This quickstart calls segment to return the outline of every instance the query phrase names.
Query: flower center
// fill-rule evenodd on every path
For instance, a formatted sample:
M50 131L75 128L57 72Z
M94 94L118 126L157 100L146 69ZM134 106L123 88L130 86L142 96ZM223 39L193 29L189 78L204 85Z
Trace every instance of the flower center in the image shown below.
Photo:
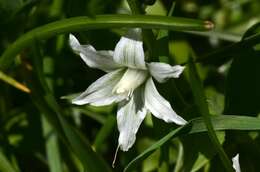
M126 72L124 74L121 79L116 85L113 90L113 93L120 94L127 94L129 98L130 97L135 89L141 85L146 79L148 75L148 72L145 70L141 70L128 68Z

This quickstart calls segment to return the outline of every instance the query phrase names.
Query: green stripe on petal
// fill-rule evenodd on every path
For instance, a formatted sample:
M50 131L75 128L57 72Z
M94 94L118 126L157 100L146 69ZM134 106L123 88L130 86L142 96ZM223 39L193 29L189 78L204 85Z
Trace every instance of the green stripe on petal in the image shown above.
M146 83L145 88L145 96L144 94L145 100L145 105L148 110L156 117L165 121L166 122L173 122L179 125L183 125L187 123L184 119L175 113L171 106L169 102L160 95L156 88L152 79L153 78L149 78Z
M147 111L144 105L143 98L143 88L141 87L136 90L130 100L120 103L118 108L117 115L117 121L118 129L120 133L118 141L121 150L126 151L128 151L130 147L131 148L134 143L136 139L136 134L139 128L147 113Z
M114 94L112 91L115 86L120 80L123 75L124 71L123 69L119 69L117 70L109 73L103 76L89 86L85 92L84 92L79 96L72 100L72 103L75 104L79 105L90 104L96 106L102 106L112 104L112 103L122 101L122 100L127 98L128 94Z
M185 67L178 65L172 66L168 64L164 63L153 62L148 64L148 68L150 72L150 73L158 82L162 83L166 81L170 78L178 78L183 71Z
M146 67L144 57L143 42L138 40L131 39L126 37L121 37L120 41L117 44L115 48L114 55L113 57L115 62L120 64L131 68L142 69L146 69Z
M120 65L114 62L113 57L113 51L96 51L94 47L90 45L81 45L77 39L74 35L70 34L69 39L69 43L73 51L80 56L85 63L90 67L93 68L97 68L106 72L109 72L114 70L120 67Z

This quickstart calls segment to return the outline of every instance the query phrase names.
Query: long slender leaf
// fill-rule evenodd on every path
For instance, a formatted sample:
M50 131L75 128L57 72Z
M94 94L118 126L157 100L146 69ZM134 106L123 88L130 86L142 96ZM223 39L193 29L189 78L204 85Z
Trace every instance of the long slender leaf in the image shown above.
M217 152L226 170L227 171L231 172L234 171L230 160L226 154L220 143L220 141L218 139L214 129L210 120L210 115L204 92L202 83L200 79L194 63L190 62L192 63L189 63L189 73L190 83L194 99L195 103L196 104L199 111L201 113L208 131L208 135L212 143L212 144Z
M16 172L16 170L14 169L9 161L5 156L1 150L0 153L0 171L5 172Z
M43 112L50 121L51 122L53 127L58 130L56 130L59 134L65 143L69 144L72 149L76 154L77 156L81 161L84 166L85 170L89 171L93 171L102 172L110 171L109 168L103 160L92 150L91 146L86 139L67 122L64 118L60 111L56 101L50 93L50 92L45 93L45 94L41 91L40 90L43 90L42 85L38 84L37 83L37 87L33 85L32 94L32 98L35 103L36 103L39 110ZM33 84L35 83L31 83L29 84ZM39 90L40 87L41 89Z
M45 145L46 149L47 157L49 165L50 171L51 172L62 172L62 165L59 148L57 135L55 131L51 125L43 115L42 118L42 122L43 130L46 141Z
M86 138L77 130L68 123L64 117L62 111L51 92L44 77L42 69L42 62L40 58L34 57L35 74L37 77L29 81L30 86L33 88L31 93L33 101L36 102L37 107L46 115L47 119L51 119L50 122L54 128L58 129L57 131L65 143L68 144L83 164L85 170L87 171L106 172L111 171L109 167L102 158L98 156L98 154L94 152ZM53 121L56 118L55 126ZM35 51L37 55L37 50L35 50Z
M16 55L22 50L27 47L31 44L33 44L35 40L40 40L49 38L58 34L66 33L75 31L95 29L113 28L126 27L130 27L153 28L174 30L178 31L197 30L209 30L213 28L213 24L207 21L196 20L192 19L171 17L155 16L129 15L101 15L94 18L84 17L78 17L66 19L51 23L45 25L37 28L25 34L14 42L11 46L9 46L2 55L0 61L0 69L7 69L12 63Z
M163 145L168 141L178 136L179 136L196 133L207 132L207 129L204 123L202 118L198 118L191 121L186 125L178 128L172 131L148 148L134 159L125 167L124 172L127 172L132 170L143 160ZM260 120L259 118L243 116L221 115L219 116L212 116L211 119L214 129L214 130L218 131L225 130L260 130Z
M62 158L61 158L59 145L58 138L57 134L54 129L46 118L45 118L43 114L41 119L42 121L43 133L45 137L46 142L45 145L48 163L49 165L50 172L61 172L63 171L62 166ZM46 76L44 79L46 80L46 82L51 90L53 90L54 85L53 84L53 78L51 77L46 77L49 76L53 76L54 68L53 60L50 58L45 58L41 57L40 59L35 59L34 61L38 60L42 60L41 61L43 65L43 71ZM38 45L37 49L34 50L35 52L40 50L40 48ZM39 52L37 56L41 56Z
M66 137L67 135L67 140L68 140L73 150L76 154L83 164L85 171L89 171L89 172L93 171L98 172L107 172L111 171L109 167L97 154L92 149L90 144L89 143L81 133L70 125L69 124L68 122L59 115Z
M27 93L30 93L30 90L24 85L20 83L11 77L7 75L1 71L0 72L0 80L2 80L7 83L20 90Z

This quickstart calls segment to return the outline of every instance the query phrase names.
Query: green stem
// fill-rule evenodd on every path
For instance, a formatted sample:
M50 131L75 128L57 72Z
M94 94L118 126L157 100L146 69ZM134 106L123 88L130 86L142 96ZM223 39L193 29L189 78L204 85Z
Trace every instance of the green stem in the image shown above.
M25 34L19 38L5 50L0 59L0 69L4 70L8 68L12 63L16 55L25 48L32 44L34 40L39 40L46 39L59 34L72 32L75 31L95 29L114 28L126 27L131 28L139 27L141 28L152 29L150 28L173 30L177 31L200 30L208 30L212 29L212 24L206 21L197 20L181 18L170 17L156 16L128 15L101 15L94 18L84 17L77 17L73 18L65 19L51 23L45 25L37 28Z
M198 74L194 63L190 61L189 66L189 73L191 86L195 102L198 108L200 113L201 113L208 132L209 137L222 162L227 172L234 172L230 159L229 159L221 145L218 139L212 124L210 115L208 107L205 96L203 90L203 86Z

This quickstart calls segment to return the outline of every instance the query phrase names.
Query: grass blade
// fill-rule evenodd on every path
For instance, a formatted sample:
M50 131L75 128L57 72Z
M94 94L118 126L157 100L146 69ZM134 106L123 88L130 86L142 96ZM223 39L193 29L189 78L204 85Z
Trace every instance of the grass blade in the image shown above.
M199 111L201 113L208 131L208 134L213 146L218 153L219 156L223 164L226 169L226 171L232 172L234 171L230 160L226 154L220 143L220 141L218 139L214 129L212 125L212 123L210 119L210 115L208 107L204 93L203 86L198 74L194 63L190 62L189 65L189 75L191 88L192 90L195 103L196 104Z
M38 108L42 113L46 115L46 117L52 125L52 127L58 129L56 130L60 137L64 142L65 144L69 145L74 152L77 156L83 165L85 170L88 171L102 172L106 172L111 171L109 167L101 157L95 152L94 152L86 138L77 130L68 123L64 117L60 107L51 92L44 77L42 69L42 63L41 58L35 58L39 57L37 49L35 49L34 65L34 78L29 79L29 84L32 89L31 95L33 100L36 104ZM33 75L27 71L27 77Z
M17 172L12 166L8 159L6 157L3 153L4 152L0 151L0 171L7 172Z
M138 27L148 29L156 28L159 29L175 30L177 31L208 30L212 29L213 25L212 23L199 20L183 18L172 17L154 16L132 15L101 15L99 16L95 16L95 18L83 17L78 17L66 19L51 23L45 25L37 28L25 34L19 38L11 45L5 50L0 59L0 69L7 69L12 63L16 55L22 50L30 45L34 43L35 40L40 40L49 38L59 34L66 33L83 30L111 28L118 28L122 27L126 28L133 28Z
M58 138L56 132L44 116L42 116L42 123L44 135L46 141L45 145L46 149L48 164L49 164L50 172L62 172L62 163L60 155L59 147L58 142Z
M20 83L11 77L7 75L1 71L0 72L0 79L16 88L26 93L30 93L29 87L28 89L25 85L24 85Z

